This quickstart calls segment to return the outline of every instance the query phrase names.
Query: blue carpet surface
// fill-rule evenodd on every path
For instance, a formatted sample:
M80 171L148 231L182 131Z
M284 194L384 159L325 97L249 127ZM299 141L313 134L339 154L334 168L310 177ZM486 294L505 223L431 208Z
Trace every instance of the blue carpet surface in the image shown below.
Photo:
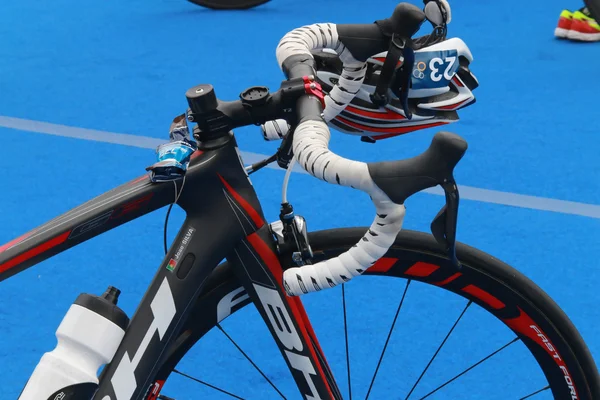
M282 77L275 60L275 48L280 38L292 28L315 22L367 23L390 15L396 1L320 0L273 0L263 7L243 12L213 12L180 0L131 0L126 2L21 0L0 3L0 115L165 139L172 118L186 109L185 89L200 83L212 83L221 99L235 99L242 89L254 85L277 87ZM598 113L600 45L556 41L551 34L563 7L580 8L578 2L561 0L507 1L454 1L450 36L462 37L476 57L471 68L480 80L476 104L460 113L461 121L447 128L465 137L470 147L456 173L459 183L482 188L600 205L600 134L595 118ZM73 300L81 292L100 293L110 284L123 289L122 306L131 316L162 257L163 209L59 255L0 284L0 369L4 376L2 398L15 399L40 356L55 345L54 331ZM600 220L464 200L460 213L459 240L503 259L535 281L559 303L582 333L596 359L600 359L598 291L600 235ZM63 212L140 174L155 158L151 150L0 128L2 179L0 205L0 243L4 243ZM411 295L371 398L389 399L406 392L465 303L463 299L419 285ZM402 282L365 281L348 284L350 327L355 398L363 398L396 307ZM350 189L333 187L308 176L295 174L288 193L297 211L306 217L311 229L370 224L373 212L367 197ZM180 369L250 399L272 398L274 392L219 332L213 332L183 361ZM514 347L432 399L482 399L480 393L492 389L486 399L516 398L540 386L540 377L523 348ZM475 310L460 327L415 393L416 398L510 339L511 332L481 310ZM289 375L255 310L248 309L228 319L224 325L290 399L298 396ZM344 391L346 386L339 289L306 297L305 302L323 346ZM430 129L369 146L354 138L333 131L332 149L340 154L365 161L404 158L425 150L435 131ZM421 193L408 201L405 228L425 231L442 202L442 197ZM282 172L269 169L252 178L269 220L277 219ZM184 378L174 377L164 392L177 399L227 398ZM263 142L257 127L241 129L236 133L241 150L267 154L278 144ZM170 230L172 237L183 215L176 211ZM509 394L498 390L507 386L515 390Z

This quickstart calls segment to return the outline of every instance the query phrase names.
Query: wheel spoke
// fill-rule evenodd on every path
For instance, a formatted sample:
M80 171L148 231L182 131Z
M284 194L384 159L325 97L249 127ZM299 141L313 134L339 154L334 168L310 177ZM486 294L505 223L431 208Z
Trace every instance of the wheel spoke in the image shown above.
M372 378L370 384L365 400L367 400L369 396L371 391L379 369L386 350L393 331L395 325L400 311L410 284L412 280L408 280L407 282L402 296L391 326L387 336L387 338L374 373Z
M280 396L281 398L285 399L285 397L282 393L266 375L252 360L241 348L227 333L221 326L220 324L216 324L218 328L229 340L240 352L252 365L263 377L274 389Z
M453 325L450 330L441 343L432 357L429 361L425 368L422 372L417 380L412 387L410 391L404 400L408 400L411 395L416 388L419 383L426 372L437 356L449 337L472 303L472 301L469 301L458 318Z
M244 400L242 397L236 395L229 392L225 390L210 384L199 379L179 371L177 369L173 369L173 372L185 377L189 379L204 385L213 389L237 399Z
M540 393L549 389L550 389L550 387L549 385L545 387L526 396L519 399L520 400L524 400L532 397Z
M348 339L347 318L346 308L345 289L345 284L342 284L342 292L343 314L344 323L345 343L346 358L347 370L348 386L349 396L349 400L352 400L351 379L351 374L349 354L349 343Z
M474 364L444 383L433 390L418 400L422 400L427 398L436 392L449 384L465 374L476 367L481 364L485 361L489 359L520 339L517 337L511 341Z

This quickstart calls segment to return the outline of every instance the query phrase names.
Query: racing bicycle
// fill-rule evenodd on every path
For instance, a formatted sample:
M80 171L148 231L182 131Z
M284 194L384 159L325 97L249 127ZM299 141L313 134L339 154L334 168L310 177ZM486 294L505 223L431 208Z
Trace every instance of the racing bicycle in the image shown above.
M461 316L475 306L490 314L514 333L514 339L504 347L520 342L530 354L547 382L533 392L518 394L523 400L545 392L557 399L600 399L600 380L597 367L582 337L559 306L524 275L494 257L456 241L459 195L453 171L467 150L467 143L458 135L444 131L437 133L424 153L406 160L365 163L346 159L329 151L330 124L372 141L424 127L428 119L440 124L452 122L458 109L474 101L471 91L478 83L469 70L470 53L457 41L446 40L437 23L431 36L423 40L412 39L428 16L420 8L401 2L390 17L369 25L316 24L295 29L284 36L277 47L277 61L287 77L274 93L264 86L248 87L235 102L219 100L212 85L201 84L186 91L188 110L173 121L172 139L193 124L193 140L174 141L179 150L169 152L149 173L118 187L58 217L0 248L0 281L98 235L165 206L177 204L187 215L130 322L112 359L103 369L89 396L95 400L170 399L159 392L188 351L212 329L221 329L222 321L252 304L259 313L278 347L303 399L342 399L346 390L333 375L300 296L341 285L343 291L348 281L357 276L388 278L405 282L403 291L388 293L399 300L398 314L410 285L422 284L463 297L467 302ZM249 176L272 161L287 169L286 180L296 162L308 173L326 182L354 188L368 193L377 211L371 226L308 232L306 222L283 196L279 220L268 224ZM431 234L402 230L406 199L418 192L439 185L445 193L445 204L431 224ZM263 125L263 135L283 139L275 156L245 168L232 130L248 125ZM461 378L462 373L421 398L435 398ZM418 381L409 392L394 394L394 398L411 398ZM319 65L339 69L333 78L333 69L320 74ZM335 51L330 57L316 52L326 48ZM429 73L428 83L421 82L423 70ZM454 57L454 66L439 63ZM424 89L428 95L414 95ZM488 398L484 393L472 398Z

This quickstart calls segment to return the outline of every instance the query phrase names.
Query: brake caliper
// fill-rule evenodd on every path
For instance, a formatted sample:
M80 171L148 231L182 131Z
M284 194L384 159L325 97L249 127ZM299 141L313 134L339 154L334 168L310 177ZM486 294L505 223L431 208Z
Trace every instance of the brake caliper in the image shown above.
M288 252L292 252L292 260L296 266L302 266L307 264L311 264L311 260L313 257L313 253L309 243L305 219L301 216L295 215L292 205L288 203L284 203L281 208L280 215L280 220L270 224L271 231L277 241L278 252L281 254Z

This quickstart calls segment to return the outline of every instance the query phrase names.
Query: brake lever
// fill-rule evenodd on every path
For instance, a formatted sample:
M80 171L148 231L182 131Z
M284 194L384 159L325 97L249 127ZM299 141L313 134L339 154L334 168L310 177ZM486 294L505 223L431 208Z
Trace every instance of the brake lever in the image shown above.
M289 130L283 138L282 142L276 153L269 157L251 165L245 168L247 173L250 174L254 173L268 165L276 161L280 168L287 169L293 157L293 152L292 148L293 140L293 130Z
M292 150L293 143L293 139L294 129L290 129L287 134L283 138L281 144L277 151L276 156L276 160L279 167L283 169L287 169L293 157L293 148Z
M431 224L431 231L436 240L447 252L453 264L459 269L460 265L456 255L456 234L459 200L458 189L453 176L454 169L465 153L468 147L466 141L459 136L448 132L438 132L433 138L430 146L426 151L412 158L388 162L369 163L368 166L371 177L377 186L396 204L404 204L407 198L425 189L440 185L444 189L446 202Z
M451 176L439 185L444 189L446 203L438 213L431 223L431 232L438 243L443 246L454 266L459 269L462 268L456 254L456 236L459 202L460 198L458 188L454 180Z

